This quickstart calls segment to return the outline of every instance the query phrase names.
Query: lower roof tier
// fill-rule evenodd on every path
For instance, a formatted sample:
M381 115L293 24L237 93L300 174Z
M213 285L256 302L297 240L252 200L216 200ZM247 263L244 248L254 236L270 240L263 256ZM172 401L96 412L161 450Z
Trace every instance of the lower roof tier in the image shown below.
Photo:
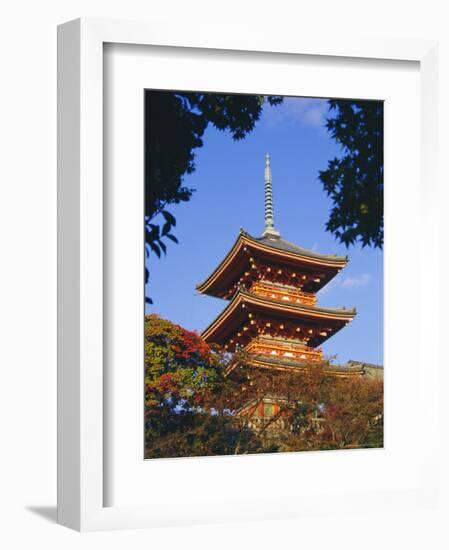
M297 361L291 359L279 357L275 357L263 355L249 355L245 360L245 365L238 361L231 363L226 372L227 376L237 369L251 367L249 368L266 369L280 371L305 371L303 370L314 368L313 362ZM325 367L324 373L338 376L358 376L366 374L365 369L363 364L348 364L343 365L329 364Z
M284 322L299 327L308 327L314 334L313 340L307 344L313 347L319 345L342 328L355 317L356 313L355 309L336 308L328 308L287 303L239 290L228 305L209 327L203 331L202 336L206 342L221 345L225 345L240 332L246 330L248 334L247 339L251 339L251 330L253 318L262 318L280 324Z

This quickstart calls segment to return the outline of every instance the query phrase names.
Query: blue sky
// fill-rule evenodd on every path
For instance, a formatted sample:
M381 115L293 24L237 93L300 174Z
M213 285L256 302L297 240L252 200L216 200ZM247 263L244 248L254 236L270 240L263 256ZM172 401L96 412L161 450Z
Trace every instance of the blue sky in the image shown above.
M221 132L209 126L204 136L204 146L196 152L196 171L184 179L185 185L197 189L190 201L167 209L178 219L174 232L180 244L167 241L167 255L159 260L153 253L147 261L151 276L147 291L155 304L146 307L147 313L154 312L191 330L203 331L228 303L223 300L198 294L194 287L209 275L230 249L242 227L254 236L260 236L264 227L264 156L270 153L272 166L275 226L286 240L321 253L349 255L349 265L318 294L318 304L325 306L356 307L358 314L355 320L322 345L325 356L336 356L336 363L353 359L383 364L383 252L358 245L346 249L325 228L332 204L323 191L317 172L326 168L328 160L341 154L340 149L327 133L324 124L328 109L326 100L307 98L286 98L282 105L273 107L266 105L254 131L241 141L235 143L228 132Z

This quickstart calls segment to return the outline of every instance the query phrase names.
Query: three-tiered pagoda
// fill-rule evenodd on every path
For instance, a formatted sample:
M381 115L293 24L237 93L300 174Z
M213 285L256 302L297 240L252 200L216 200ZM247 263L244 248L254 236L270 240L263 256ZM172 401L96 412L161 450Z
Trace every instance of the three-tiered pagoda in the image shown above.
M321 344L353 320L356 314L355 309L321 307L317 303L316 293L322 288L345 267L348 261L347 256L326 255L307 250L282 239L274 224L270 159L267 154L265 165L265 229L261 237L254 237L241 230L233 246L223 260L208 278L196 287L199 292L230 301L222 312L201 334L206 342L220 345L230 352L240 349L246 350L250 367L281 370L288 369L303 369L307 366L323 359ZM360 368L328 367L337 375L360 374ZM238 365L235 361L230 367L230 371Z

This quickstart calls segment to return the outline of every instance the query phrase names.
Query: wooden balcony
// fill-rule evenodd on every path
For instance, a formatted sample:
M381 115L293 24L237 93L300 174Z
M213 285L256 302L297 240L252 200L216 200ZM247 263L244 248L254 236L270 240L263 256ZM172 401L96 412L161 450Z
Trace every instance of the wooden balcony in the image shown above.
M263 355L285 359L291 358L296 361L321 361L323 357L321 349L308 347L305 344L288 341L284 341L277 339L271 339L260 337L253 339L245 348L245 350L256 355Z
M273 299L290 303L297 303L311 306L315 306L317 302L316 296L314 294L302 291L294 288L261 281L257 281L251 286L250 291L258 295Z

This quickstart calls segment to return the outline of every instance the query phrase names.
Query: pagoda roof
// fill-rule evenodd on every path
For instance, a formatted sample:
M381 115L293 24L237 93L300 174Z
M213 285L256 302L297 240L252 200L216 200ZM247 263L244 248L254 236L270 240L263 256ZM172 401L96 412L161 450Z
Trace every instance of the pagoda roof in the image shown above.
M371 377L380 379L384 377L384 369L383 365L369 363L362 361L348 360L347 365L353 367L357 367L363 368L364 372Z
M241 232L245 237L261 244L284 251L321 261L331 261L332 263L336 262L340 264L346 265L348 258L347 256L338 256L334 254L323 254L301 247L282 238L274 238L269 236L253 237L249 234L245 232Z
M222 261L206 280L196 286L197 290L202 293L222 297L247 267L249 260L248 251L256 256L280 265L288 265L294 268L318 269L327 275L313 288L315 292L329 282L348 262L348 257L326 254L321 254L298 246L282 238L270 236L254 237L242 229L233 246Z
M332 335L355 317L356 313L355 309L319 307L281 302L275 299L264 297L239 289L227 306L215 320L203 331L202 336L207 342L221 344L229 338L247 317L248 309L262 313L269 317L276 317L282 319L296 319L312 325L319 325L321 321L333 327ZM326 340L330 335L320 338L316 345Z
M267 355L253 355L244 361L250 366L258 368L264 368L280 370L304 370L313 368L313 364L309 363L305 361L293 360L289 358ZM359 364L348 364L342 365L329 363L324 369L325 373L339 376L360 375L365 373L363 365ZM237 361L231 364L226 373L228 376L240 363Z

